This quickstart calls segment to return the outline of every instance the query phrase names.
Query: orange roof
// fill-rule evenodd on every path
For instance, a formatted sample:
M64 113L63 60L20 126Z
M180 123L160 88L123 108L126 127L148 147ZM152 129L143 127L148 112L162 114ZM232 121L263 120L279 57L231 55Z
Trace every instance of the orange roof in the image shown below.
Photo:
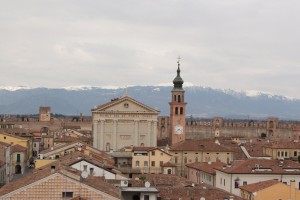
M281 183L277 180L266 180L268 181L263 181L247 185L242 186L238 187L243 190L245 190L249 192L256 192L272 186L276 184Z
M17 145L12 146L12 151L13 153L18 152L23 152L27 150L28 149L24 147L17 144Z
M56 164L51 164L56 166L55 172L51 172L51 167L48 165L39 169L40 170L34 170L32 173L28 174L21 178L15 181L9 183L0 188L0 196L7 194L21 188L33 183L34 183L55 173L59 173L60 174L67 177L69 176L65 173L63 171L59 165L58 161ZM92 177L90 176L84 180L79 182L83 185L88 185L98 190L119 198L119 190L112 185L109 185L111 184L105 182L102 178L98 177ZM77 169L63 167L69 172L74 174L80 176L80 171L76 170Z
M175 144L170 147L170 151L194 151L213 152L233 152L232 150L222 145L217 144L213 141L209 140L205 141L201 140L193 140L191 141L185 141Z
M283 141L276 141L274 142L268 143L264 145L264 147L268 147L276 149L300 149L300 142Z
M248 160L239 161L235 161L233 162L229 165L221 167L215 167L215 169L226 173L233 174L299 174L300 172L300 163L289 160L279 161L279 160L257 159L246 159Z
M186 165L187 167L195 169L201 171L205 172L209 174L216 174L216 172L214 168L217 167L222 167L227 164L220 162L211 162L210 164L207 162L194 162L196 163L191 163Z
M176 165L170 162L166 162L168 163L163 163L162 167L176 167Z
M35 137L41 137L42 135L42 133L38 132L34 132L36 133L30 133Z

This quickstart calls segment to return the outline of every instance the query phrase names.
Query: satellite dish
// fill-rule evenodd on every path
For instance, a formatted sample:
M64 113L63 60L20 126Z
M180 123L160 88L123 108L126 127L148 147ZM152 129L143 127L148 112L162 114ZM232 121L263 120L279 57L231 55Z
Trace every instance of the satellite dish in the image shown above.
M150 182L146 181L145 183L145 187L148 188L150 187Z
M88 177L88 172L86 171L84 171L81 173L81 177L85 179L86 178Z

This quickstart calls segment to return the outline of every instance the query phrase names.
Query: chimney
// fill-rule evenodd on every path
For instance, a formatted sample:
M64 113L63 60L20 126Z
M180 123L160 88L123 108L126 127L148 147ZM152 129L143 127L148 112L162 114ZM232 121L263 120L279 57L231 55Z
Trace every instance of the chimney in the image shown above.
M56 165L55 167L55 165L51 165L51 173L55 172Z

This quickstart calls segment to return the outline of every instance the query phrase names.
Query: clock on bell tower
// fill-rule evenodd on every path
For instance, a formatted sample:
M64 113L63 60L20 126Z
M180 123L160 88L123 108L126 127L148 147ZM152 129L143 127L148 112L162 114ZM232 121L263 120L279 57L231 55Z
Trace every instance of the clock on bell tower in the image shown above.
M180 76L180 63L178 59L178 64L177 75L173 81L174 86L171 92L172 97L171 95L170 110L170 145L172 145L185 140L186 134L185 136L186 124L186 105L184 97L184 89L182 88L183 82L184 82Z

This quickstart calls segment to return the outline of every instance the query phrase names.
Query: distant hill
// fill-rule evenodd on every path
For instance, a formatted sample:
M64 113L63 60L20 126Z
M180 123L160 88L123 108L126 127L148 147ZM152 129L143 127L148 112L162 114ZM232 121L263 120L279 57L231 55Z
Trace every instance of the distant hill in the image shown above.
M281 119L296 120L300 120L300 100L296 99L291 99L281 96L261 93L251 94L251 95L246 92L237 92L230 90L221 90L196 86L185 87L185 99L187 103L187 116L203 118L209 118L218 116L228 118L265 118L271 116L275 116ZM114 98L121 97L125 92L125 88L110 89L91 87L85 87L81 88L56 89L42 88L32 88L12 90L0 89L0 114L37 114L40 106L51 106L52 113L68 115L78 115L82 113L85 115L91 115L91 109L96 106L100 105L109 101ZM172 90L172 86L134 86L127 89L128 94L135 99L149 106L161 111L160 115L169 115L169 103L171 95L170 91Z

